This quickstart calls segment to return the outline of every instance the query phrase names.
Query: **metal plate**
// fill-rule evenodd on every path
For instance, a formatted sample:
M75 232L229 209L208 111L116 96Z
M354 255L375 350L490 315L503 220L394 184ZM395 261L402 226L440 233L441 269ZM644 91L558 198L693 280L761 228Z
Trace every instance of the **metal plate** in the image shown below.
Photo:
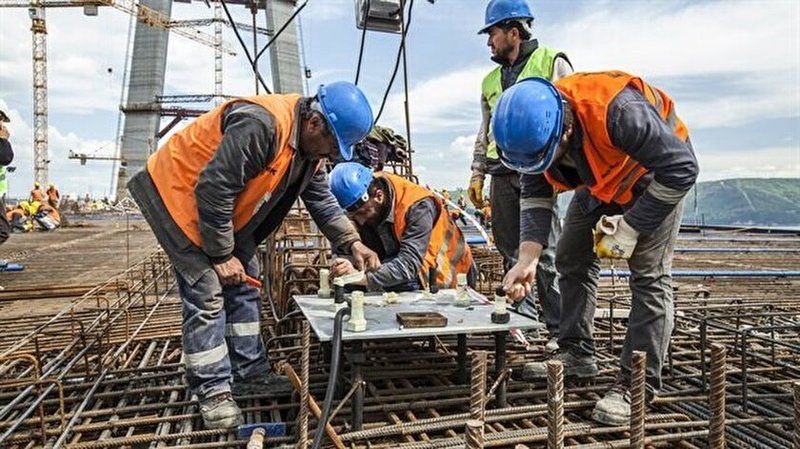
M400 293L396 304L385 305L382 295L365 295L365 308L364 312L367 323L367 331L360 332L343 331L343 341L349 341L396 338L423 337L437 335L472 334L482 334L515 329L525 330L540 327L537 322L517 314L510 310L511 318L508 324L496 324L491 322L492 305L482 295L470 290L472 304L470 308L457 307L452 303L455 299L455 290L445 289L438 293L435 300L422 299L423 295L419 292ZM332 308L333 300L310 295L299 295L294 298L300 309L310 323L319 341L326 342L332 339L334 312ZM396 318L397 312L437 312L448 318L447 327L431 328L406 328L401 330Z

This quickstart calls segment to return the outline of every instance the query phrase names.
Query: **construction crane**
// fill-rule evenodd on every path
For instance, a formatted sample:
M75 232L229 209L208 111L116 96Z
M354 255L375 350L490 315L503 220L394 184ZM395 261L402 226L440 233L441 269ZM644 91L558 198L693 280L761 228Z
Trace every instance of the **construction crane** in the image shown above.
M68 159L80 160L80 165L86 165L87 160L98 160L117 161L121 161L121 165L126 166L126 161L122 158L113 156L95 155L84 153L77 153L70 149L69 151Z
M140 4L134 0L15 0L0 0L0 8L27 7L32 22L33 98L33 124L34 180L46 185L49 178L48 131L47 70L46 28L45 9L53 7L82 7L86 16L97 16L98 6L109 6L133 15L138 21L154 27L164 28L179 35L215 49L218 54L219 82L221 86L221 60L223 51L232 55L237 54L222 42L221 29L212 36L190 25L180 24L174 27L169 15Z

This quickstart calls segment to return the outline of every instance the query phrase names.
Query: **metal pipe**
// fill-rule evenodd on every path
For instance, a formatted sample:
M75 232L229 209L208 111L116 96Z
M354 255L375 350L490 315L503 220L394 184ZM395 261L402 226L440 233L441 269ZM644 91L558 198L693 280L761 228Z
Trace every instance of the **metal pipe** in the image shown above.
M547 360L547 374L548 372L547 387L548 417L548 449L562 449L564 446L564 395L563 372L563 366L561 362L557 360Z
M710 421L709 426L709 449L725 449L726 445L725 438L725 423L726 401L725 393L726 387L726 349L723 345L713 344L711 349L710 387L709 400Z
M645 445L645 381L646 353L642 351L633 351L631 365L631 378L630 393L631 397L630 424L630 449L644 449Z
M487 356L486 351L477 351L473 354L472 363L470 390L470 419L477 420L483 422L485 417L486 372Z
M306 449L308 446L308 418L309 380L310 346L310 329L309 322L303 322L302 337L301 371L300 378L301 382L300 395L300 404L298 422L298 449Z

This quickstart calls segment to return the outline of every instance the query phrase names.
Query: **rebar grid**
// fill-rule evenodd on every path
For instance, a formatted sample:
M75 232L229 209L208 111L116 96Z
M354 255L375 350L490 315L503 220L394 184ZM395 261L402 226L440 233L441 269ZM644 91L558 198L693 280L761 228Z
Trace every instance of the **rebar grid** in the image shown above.
M66 447L176 446L194 449L204 447L245 447L246 443L229 433L203 431L195 400L184 389L182 377L178 302L165 296L154 315L147 315L167 289L166 280L158 277L158 297L151 284L145 297L131 298L132 308L107 293L141 290L142 280L154 278L149 267L120 285L83 301L83 306L43 327L36 319L19 320L29 331L1 340L29 351L39 360L46 378L61 378L64 385L65 419L72 422ZM796 436L791 430L797 405L790 407L797 370L799 336L794 328L800 315L800 282L794 279L725 280L721 278L676 281L676 329L663 375L664 387L643 424L646 441L654 446L706 446L716 416L710 403L716 387L714 344L723 345L732 356L722 397L728 404L726 440L729 448L790 448ZM365 345L366 390L364 431L350 432L350 407L345 405L331 424L332 431L354 448L451 447L464 446L465 420L470 419L471 387L456 382L455 337L442 337L435 347L412 341L373 342ZM603 427L587 419L597 399L614 381L631 296L625 280L603 280L600 286L595 324L600 375L594 385L569 385L564 391L564 439L566 446L623 447L629 444L629 426ZM318 343L303 343L302 321L295 317L273 324L293 307L288 291L315 292L317 268L325 266L328 255L324 242L315 248L315 236L307 236L278 239L282 258L270 267L282 275L271 292L281 307L265 307L264 333L273 342L268 347L273 366L281 360L298 367L302 377L303 347L309 347L309 400L323 397L328 367ZM549 443L549 404L546 383L511 380L508 386L508 409L487 409L484 418L483 447L537 446ZM0 419L0 433L16 426L2 447L35 447L40 443L41 424L45 422L48 441L52 444L59 435L58 401L54 390L43 396L31 391L15 402L21 391L0 386L0 408L9 410ZM288 437L267 439L268 444L297 443L300 431L300 401L256 395L237 399L249 422L286 421ZM524 363L544 360L543 339L532 339L532 351L510 341L507 354L509 367L519 373ZM21 379L29 375L22 364L1 364L1 379ZM469 351L493 350L491 337L470 336ZM800 262L793 252L774 258L782 264ZM723 263L739 263L735 257L722 255ZM686 254L696 269L707 267ZM41 403L46 413L42 420L35 411ZM737 406L746 399L749 407L746 413ZM705 326L705 344L700 337ZM704 353L710 363L701 363ZM33 414L22 415L33 406Z

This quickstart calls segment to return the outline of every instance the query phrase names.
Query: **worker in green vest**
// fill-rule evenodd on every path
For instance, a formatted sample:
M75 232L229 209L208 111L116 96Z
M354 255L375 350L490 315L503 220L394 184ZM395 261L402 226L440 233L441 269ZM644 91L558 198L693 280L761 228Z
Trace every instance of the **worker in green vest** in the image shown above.
M529 6L525 0L491 0L486 8L485 25L478 33L488 35L487 44L492 54L491 60L498 64L483 80L481 99L482 121L477 134L473 156L472 175L468 192L471 201L479 210L484 204L483 193L485 174L491 175L490 194L493 233L495 244L504 257L504 268L506 272L516 263L518 253L520 208L538 207L533 204L520 204L520 191L519 174L507 168L501 164L490 126L493 110L502 93L519 80L531 77L541 77L554 81L573 72L572 66L564 53L540 45L536 39L532 39L533 16ZM556 352L561 299L557 279L554 250L560 227L558 214L555 210L549 248L539 259L536 280L536 287L518 306L520 312L538 319L538 314L535 304L536 295L540 299L545 322L550 335L545 349L550 352Z

